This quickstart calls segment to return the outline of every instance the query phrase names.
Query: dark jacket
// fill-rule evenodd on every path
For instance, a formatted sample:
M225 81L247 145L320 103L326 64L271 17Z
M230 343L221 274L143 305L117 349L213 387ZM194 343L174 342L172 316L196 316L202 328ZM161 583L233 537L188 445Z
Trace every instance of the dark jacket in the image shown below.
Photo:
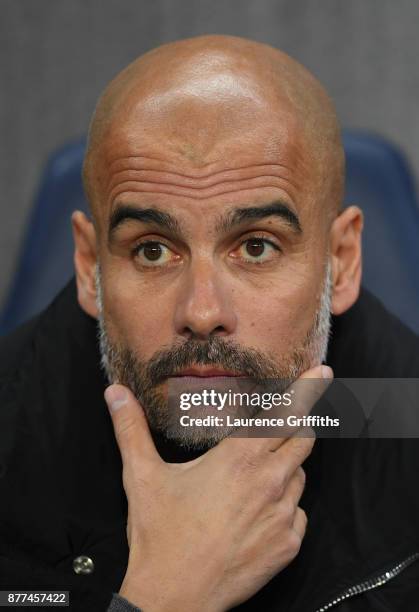
M106 611L113 593L118 591L126 570L128 555L126 535L127 502L121 482L122 463L103 395L106 382L100 369L95 322L78 307L73 280L46 311L0 342L0 590L70 590L71 611ZM352 586L363 583L363 594L345 598L335 612L371 610L379 612L419 610L419 440L324 439L318 441L305 465L307 485L301 504L309 517L308 531L298 557L254 597L237 609L244 611L306 612L330 609L326 606ZM338 377L419 377L419 339L365 291L347 313L333 320L328 360ZM75 574L73 560L82 554L95 563L91 574ZM368 591L386 571L391 580Z

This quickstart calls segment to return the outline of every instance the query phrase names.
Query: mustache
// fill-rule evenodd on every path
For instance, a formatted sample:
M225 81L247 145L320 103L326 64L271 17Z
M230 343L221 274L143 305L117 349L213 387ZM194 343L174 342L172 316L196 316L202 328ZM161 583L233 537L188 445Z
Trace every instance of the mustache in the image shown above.
M174 376L184 369L196 365L211 365L231 370L245 376L258 379L278 377L278 369L274 361L254 348L243 348L231 341L226 341L217 335L204 342L193 339L188 340L181 344L166 350L161 350L153 356L146 366L147 377L153 386L160 384L170 376Z

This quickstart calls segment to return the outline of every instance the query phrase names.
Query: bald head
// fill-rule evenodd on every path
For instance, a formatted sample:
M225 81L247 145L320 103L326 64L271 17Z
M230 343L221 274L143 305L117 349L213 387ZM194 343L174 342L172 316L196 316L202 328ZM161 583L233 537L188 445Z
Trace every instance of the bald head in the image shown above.
M180 350L184 349L185 366L212 365L240 372L240 355L246 356L246 364L270 364L261 378L293 378L322 361L327 344L330 310L339 315L356 301L360 286L362 213L354 206L338 213L342 199L344 163L339 128L332 102L318 81L303 67L283 53L268 46L234 37L206 36L165 45L142 56L117 76L100 97L91 126L83 173L94 218L94 225L80 210L72 215L79 303L86 313L101 320L102 362L111 365L110 376L130 387L145 406L147 417L165 432L172 418L164 409L168 380L176 371L170 369L171 354L178 369ZM167 381L154 384L146 373L160 370ZM150 402L146 401L141 389L150 389ZM252 376L254 369L241 371Z
M342 200L344 169L340 132L333 103L321 85L304 67L284 53L269 46L237 37L219 36L202 36L165 45L146 53L128 66L108 85L98 102L91 124L84 168L84 178L87 194L95 216L103 202L102 190L105 170L119 157L115 154L124 143L133 144L135 140L147 157L169 164L172 170L177 166L183 168L182 172L203 170L218 162L221 154L234 156L234 144L240 137L241 165L246 165L247 154L252 157L255 140L262 143L260 164L275 163L277 152L285 143L294 150L295 163L303 167L310 178L309 190L331 210L338 211Z

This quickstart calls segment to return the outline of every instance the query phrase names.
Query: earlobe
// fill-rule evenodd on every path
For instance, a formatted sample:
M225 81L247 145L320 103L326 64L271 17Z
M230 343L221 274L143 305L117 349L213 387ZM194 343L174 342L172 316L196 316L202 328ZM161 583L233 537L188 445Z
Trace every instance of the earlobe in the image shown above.
M336 315L342 314L354 304L358 297L361 283L362 269L362 249L361 240L363 224L363 215L361 209L356 206L349 206L335 220L332 225L330 235L330 246L332 261L333 287L332 300L332 312Z
M83 212L79 211L75 211L72 216L72 224L75 247L74 256L74 261L76 277L78 300L81 307L86 313L95 318L99 315L96 303L96 292L95 279L97 256L97 243L95 227Z

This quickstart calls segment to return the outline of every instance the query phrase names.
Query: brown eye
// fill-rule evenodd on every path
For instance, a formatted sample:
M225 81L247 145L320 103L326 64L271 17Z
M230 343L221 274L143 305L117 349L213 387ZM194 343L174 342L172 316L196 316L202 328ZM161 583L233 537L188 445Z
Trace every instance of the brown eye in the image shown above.
M165 244L156 240L148 240L139 244L134 248L133 253L137 262L143 267L156 268L166 266L180 261L181 258L175 253Z
M156 242L149 242L144 245L142 251L143 249L143 254L146 259L150 261L155 261L159 259L161 257L162 253L162 249L160 244Z
M265 248L265 241L261 239L251 239L246 242L246 253L253 257L257 257L261 256L264 252Z
M243 261L253 264L259 264L273 262L278 257L281 252L281 248L272 241L262 237L254 236L243 241L238 250L238 257ZM233 257L237 257L237 255L232 254Z

